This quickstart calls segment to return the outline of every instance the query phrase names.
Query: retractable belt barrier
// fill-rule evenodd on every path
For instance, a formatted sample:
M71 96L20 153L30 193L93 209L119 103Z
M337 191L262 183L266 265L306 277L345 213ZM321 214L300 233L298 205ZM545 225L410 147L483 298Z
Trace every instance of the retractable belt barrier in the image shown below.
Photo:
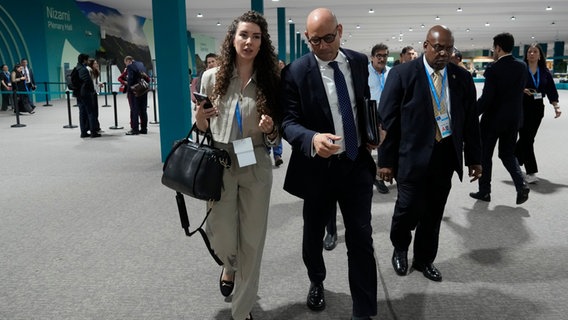
M65 83L57 82L38 82L38 84L43 83L45 90L41 91L40 90L26 91L12 91L14 104L14 108L16 115L16 124L10 126L13 127L26 127L25 124L20 123L20 113L17 95L45 95L46 99L46 103L42 106L53 106L49 102L49 95L61 95L66 96L68 113L68 124L64 125L63 128L77 128L77 126L72 124L71 103L71 96L73 91L67 89L63 91L60 90L56 91L48 91L48 84L66 85ZM107 88L107 82L104 83L105 92L98 93L99 96L104 96L106 104L100 107L112 107L107 104L107 96L111 95L113 96L114 118L114 126L108 127L111 129L123 129L123 127L118 125L117 100L118 92L106 92ZM149 122L152 124L159 124L157 117L157 110L156 95L157 87L155 83L151 83L151 87L153 106L154 121ZM112 83L111 85L120 84L118 83Z

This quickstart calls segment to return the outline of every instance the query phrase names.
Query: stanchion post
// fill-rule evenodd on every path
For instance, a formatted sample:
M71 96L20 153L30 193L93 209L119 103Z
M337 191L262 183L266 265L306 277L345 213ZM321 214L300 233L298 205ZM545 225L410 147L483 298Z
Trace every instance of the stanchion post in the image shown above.
M15 128L20 127L25 127L26 125L20 123L20 118L19 105L17 97L16 91L14 91L13 96L14 104L14 108L16 116L16 124L11 125L11 127Z
M49 103L48 85L48 83L46 82L44 82L45 93L46 97L46 103L42 106L51 106L53 105Z
M67 105L68 113L68 125L64 125L63 128L77 128L77 126L72 124L71 105L71 99L70 95L71 95L69 90L66 90Z
M117 114L117 92L112 91L113 97L114 111L114 115L115 125L108 128L111 129L115 130L118 129L123 129L123 127L119 127L118 125Z
M104 82L105 93L104 94L105 104L101 107L110 107L112 106L108 104L107 95L108 95L108 91L107 82Z
M159 124L159 122L157 119L157 115L156 98L156 89L155 87L150 91L152 91L153 107L154 121L151 121L150 124Z

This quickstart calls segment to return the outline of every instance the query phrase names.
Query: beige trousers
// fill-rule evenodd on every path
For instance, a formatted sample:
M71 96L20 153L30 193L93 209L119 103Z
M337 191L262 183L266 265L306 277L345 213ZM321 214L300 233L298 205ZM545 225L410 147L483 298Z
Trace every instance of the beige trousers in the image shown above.
M260 269L267 228L267 221L272 183L272 164L265 146L259 146L254 149L257 163L240 169L231 145L216 144L216 146L228 150L231 156L232 164L231 168L225 171L223 178L224 188L222 192L220 201L214 203L211 213L207 221L206 230L211 242L213 250L223 262L228 271L235 272L235 286L232 299L232 317L236 320L242 320L246 318L256 301L259 284Z

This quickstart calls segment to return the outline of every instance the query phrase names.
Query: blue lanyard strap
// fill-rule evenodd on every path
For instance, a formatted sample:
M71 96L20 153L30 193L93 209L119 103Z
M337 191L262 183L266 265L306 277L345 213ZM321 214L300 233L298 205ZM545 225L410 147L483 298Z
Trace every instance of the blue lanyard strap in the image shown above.
M529 72L531 76L536 89L538 90L540 82L540 70L537 66L536 79L535 78L535 77L529 69Z
M427 75L429 81L429 85L432 92L432 94L435 100L437 105L438 111L441 111L441 101L443 101L445 94L445 84L447 76L447 70L444 74L442 81L441 89L441 93L439 97L437 93L436 89L433 83L432 76L429 74L427 69L425 67L425 71Z
M243 133L242 122L242 115L241 115L239 102L237 101L235 113L239 130L240 137L242 137Z
M386 71L386 68L382 70L384 71L380 73L379 78L380 88L381 92L383 91L385 83L385 75L384 75Z

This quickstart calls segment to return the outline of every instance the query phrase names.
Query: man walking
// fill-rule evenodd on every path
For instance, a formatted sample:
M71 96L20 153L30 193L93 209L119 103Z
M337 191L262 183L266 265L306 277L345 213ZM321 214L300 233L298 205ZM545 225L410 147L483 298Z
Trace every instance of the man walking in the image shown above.
M496 61L484 71L485 82L482 94L478 101L479 114L481 114L480 127L483 147L482 152L482 163L484 174L479 180L479 192L469 193L472 198L484 201L490 201L491 188L492 160L495 147L499 139L499 148L498 155L513 180L517 194L516 199L516 204L521 204L528 200L529 188L523 178L519 164L514 154L518 132L523 121L523 91L525 87L527 75L527 67L525 63L515 58L511 55L514 45L514 37L509 33L500 33L493 38L493 56Z

